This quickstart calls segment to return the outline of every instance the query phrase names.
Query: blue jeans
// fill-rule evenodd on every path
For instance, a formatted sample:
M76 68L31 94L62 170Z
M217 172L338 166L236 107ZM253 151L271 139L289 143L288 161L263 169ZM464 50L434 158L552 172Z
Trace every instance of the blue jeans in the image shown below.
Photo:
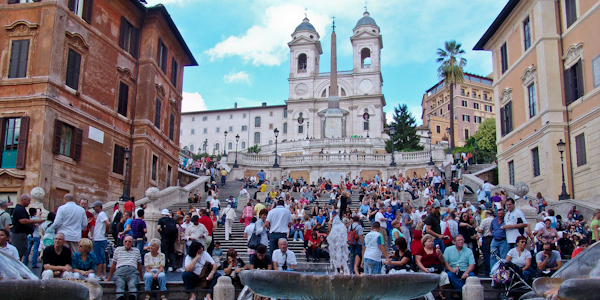
M192 272L184 272L182 275L182 279L186 290L188 291L194 289L194 285L201 282L201 280L199 276ZM218 279L221 275L220 273L215 273L210 283L208 294L213 294L213 289L216 284Z
M507 254L509 250L508 245L506 239L500 241L493 239L490 246L490 253L491 253L495 252L500 258L505 259ZM491 255L490 260L490 267L493 267L498 261L498 259L493 255Z
M446 189L444 188L445 189L440 189L440 193L443 199L445 197L446 193Z
M152 284L154 280L153 275L153 274L158 272L158 270L154 270L151 272L145 272L143 276L144 280L145 288L146 291L150 291L152 288ZM164 272L159 272L157 278L158 283L161 291L165 291L166 289L166 276Z
M462 287L463 287L466 281L466 280L461 279L458 275L453 272L446 271L446 272L451 283L454 288L458 290L462 291ZM471 273L470 271L469 276L477 276L472 272Z
M441 249L442 253L445 251L445 246L443 242L443 239L434 239L434 247L440 246L440 251Z
M40 242L40 237L34 237L28 236L27 238L28 242L27 253L26 251L25 257L23 263L27 266L28 266L29 260L29 254L33 248L33 251L31 265L33 267L37 267L38 255L39 246Z
M351 273L353 273L354 268L355 258L357 255L361 254L362 250L362 245L358 244L356 245L351 245L349 246L350 258Z
M485 193L486 195L487 200L491 207L492 206L493 206L491 199L491 192L486 191Z
M142 267L144 263L144 253L143 248L145 244L145 242L143 240L139 241L136 240L134 243L134 247L138 248L140 252L142 263Z
M299 237L302 242L304 239L303 232L302 230L296 231L292 230L290 235L292 235L292 238L295 240Z
M381 269L382 265L381 261L377 261L366 258L364 260L364 270L366 275L377 275L381 274Z
M109 242L106 240L104 241L94 241L93 244L93 249L94 253L96 256L97 264L105 264L106 262L106 256L105 251Z

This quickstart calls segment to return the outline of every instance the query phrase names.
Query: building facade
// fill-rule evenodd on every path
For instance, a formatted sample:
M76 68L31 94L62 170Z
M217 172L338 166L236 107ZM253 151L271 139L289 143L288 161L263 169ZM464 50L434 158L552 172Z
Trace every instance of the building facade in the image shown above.
M146 7L136 0L107 1L103 0L60 0L24 1L10 0L0 5L0 17L4 33L0 37L1 52L0 69L0 114L2 130L2 150L0 176L0 197L9 197L12 203L23 193L29 193L33 187L42 187L46 194L43 205L48 210L52 211L62 204L62 196L70 192L78 199L107 201L116 200L123 194L124 183L129 182L127 194L141 199L145 190L152 185L161 189L176 183L179 147L179 132L183 67L198 65L163 5ZM131 159L124 159L130 149Z
M494 105L493 98L492 80L486 77L465 73L464 82L455 85L453 93L454 97L454 108L455 136L456 146L463 146L468 138L474 134L482 122L489 118L495 118L496 115ZM450 107L450 88L444 81L440 81L433 87L426 91L422 100L422 115L423 125L429 127L432 133L432 143L438 144L442 141L447 141L449 133Z
M279 131L278 142L284 142L311 139L354 137L384 138L388 136L384 133L385 117L383 110L385 102L381 87L383 81L381 72L380 53L383 46L379 27L366 11L354 28L351 39L354 65L353 70L337 72L338 80L339 107L343 113L342 124L342 136L324 136L324 112L328 109L330 77L330 72L319 73L320 56L322 53L320 37L307 18L296 28L288 45L290 49L289 95L285 105L278 105L242 108L182 113L181 147L186 147L193 152L223 153L224 130L228 130L226 147L228 151L235 148L235 135L240 134L239 146L241 150L257 145L266 145L274 143L275 137L273 131L276 127ZM208 146L204 149L205 139Z
M564 175L568 194L571 198L584 199L600 194L600 188L597 183L600 160L598 129L600 125L600 42L596 37L600 16L600 1L569 0L553 1L526 1L510 0L503 10L473 49L492 51L495 103L496 109L499 113L497 120L497 133L499 180L501 184L511 184L522 181L528 183L531 191L540 192L549 199L557 199L562 192L561 161L564 155ZM560 153L557 145L561 141L566 142L564 153Z

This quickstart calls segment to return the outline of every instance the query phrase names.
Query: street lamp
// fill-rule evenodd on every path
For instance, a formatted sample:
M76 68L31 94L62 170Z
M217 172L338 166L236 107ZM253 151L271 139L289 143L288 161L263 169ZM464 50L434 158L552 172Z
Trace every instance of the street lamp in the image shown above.
M309 137L309 123L307 120L307 134L306 138L308 141Z
M564 150L565 152L565 142L563 142L561 138L558 144L557 142L558 151L560 152L561 158L561 167L562 173L561 171L562 177L562 191L560 195L559 196L559 200L563 200L570 199L570 195L567 193L566 188L564 172L563 155Z
M273 167L274 168L279 168L277 153L277 145L278 141L277 140L278 134L279 132L277 128L274 129L274 134L276 139L275 144L275 161Z
M207 148L208 142L206 138L205 141L203 143L203 149L204 153L207 153Z
M448 134L448 145L447 154L451 154L450 145L450 127L447 127L446 130Z
M125 175L124 179L123 192L121 198L122 201L128 201L129 199L128 193L129 181L129 175L128 177L129 169L129 160L131 157L131 152L127 147L124 151L125 165Z
M395 127L392 125L390 129L391 138L392 142L391 144L392 150L391 148L392 156L392 160L390 164L391 167L395 167L396 166L394 154L394 144L395 140L394 137L396 130L395 132Z
M431 147L432 142L431 137L432 139L432 134L431 130L428 130L428 134L430 147L429 153L430 151L430 160L429 165L431 166L435 165L434 164L432 157L432 145Z
M474 157L476 166L478 164L477 161L477 151L478 147L477 149L478 146L476 141L473 142L474 148Z
M227 156L226 149L226 137L228 132L227 131L226 129L224 132L224 147L223 156Z
M235 161L233 167L234 168L238 168L237 160L238 144L240 137L238 133L235 137L236 141L236 146Z

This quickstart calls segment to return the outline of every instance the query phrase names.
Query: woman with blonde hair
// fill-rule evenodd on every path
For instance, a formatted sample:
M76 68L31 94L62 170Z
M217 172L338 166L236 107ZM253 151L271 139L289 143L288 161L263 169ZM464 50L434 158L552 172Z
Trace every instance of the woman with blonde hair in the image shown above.
M413 235L411 245L411 253L413 253L413 255L418 252L419 249L422 249L422 245L421 240L423 236L423 229L425 225L424 222L418 222L414 230L413 231Z
M150 291L154 280L158 281L159 287L162 292L161 294L161 299L166 300L166 296L164 295L164 291L166 291L166 275L164 271L165 263L165 255L159 251L160 249L161 242L158 238L153 238L150 242L150 252L145 254L144 259L144 264L145 272L143 276L146 291ZM146 300L150 300L150 294L147 294L145 298Z
M592 233L592 242L589 244L592 244L598 241L599 239L600 216L600 209L596 209L593 214L593 218L591 223L590 224L590 229Z
M90 239L86 238L82 238L78 243L78 252L76 252L72 255L71 264L73 271L73 278L75 279L96 278L95 274L97 262L95 254L92 251L93 247L93 243Z
M444 256L440 248L434 248L434 238L431 234L426 234L422 237L421 241L423 248L418 251L415 255L415 261L418 268L420 272L427 273L435 273L440 275L439 287L440 291L439 294L439 298L445 299L442 290L444 286L450 284L448 276L444 270L444 265L445 261Z

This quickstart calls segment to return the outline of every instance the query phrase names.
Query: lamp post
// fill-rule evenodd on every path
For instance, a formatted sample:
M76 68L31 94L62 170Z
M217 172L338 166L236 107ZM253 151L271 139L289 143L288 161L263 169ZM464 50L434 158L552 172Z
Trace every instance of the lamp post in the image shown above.
M276 139L275 144L275 161L273 167L274 168L279 168L277 153L277 145L278 141L277 140L278 134L279 132L277 128L274 129L274 134Z
M474 141L474 155L475 163L477 166L477 148L478 146L476 141Z
M395 127L392 125L390 129L391 138L392 142L391 144L392 150L391 148L392 155L392 159L390 165L391 167L395 167L396 166L394 154L394 144L395 140L394 136L396 131L395 132Z
M128 162L131 157L131 152L127 147L124 152L125 164L125 175L124 179L123 192L121 198L122 201L128 201L129 199L128 193L129 181L129 175L128 177L129 169L129 164Z
M226 137L228 132L227 131L226 129L224 132L224 147L223 156L227 156L226 149Z
M206 138L205 141L203 143L203 149L204 153L207 153L207 148L208 142Z
M446 130L448 134L448 145L447 154L453 154L451 153L450 144L450 127L447 127Z
M430 148L429 153L430 151L430 163L429 161L428 165L433 166L434 164L432 157L432 148L431 143L432 145L431 137L432 139L432 134L431 130L428 130L428 134L430 147L428 148Z
M309 123L307 120L307 134L306 138L308 141L309 137Z
M234 168L238 168L237 160L238 148L238 144L240 137L238 133L235 137L236 141L236 146L235 161L233 167Z
M557 142L558 151L560 152L561 158L561 171L562 177L562 191L560 195L559 196L559 200L563 200L570 199L570 195L567 193L566 188L564 172L563 155L564 150L565 152L565 142L563 142L561 138L558 144Z

